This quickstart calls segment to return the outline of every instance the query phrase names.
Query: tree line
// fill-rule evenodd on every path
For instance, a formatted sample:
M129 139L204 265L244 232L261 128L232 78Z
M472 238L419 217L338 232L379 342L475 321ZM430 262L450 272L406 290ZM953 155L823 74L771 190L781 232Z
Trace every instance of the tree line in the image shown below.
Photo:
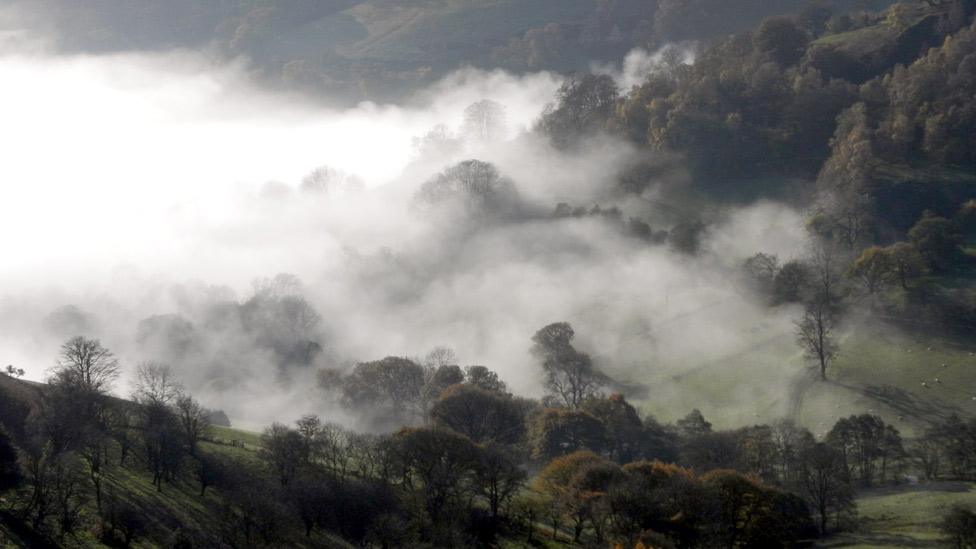
M459 367L452 351L437 347L418 363L400 356L360 364L344 377L325 371L321 382L339 393L342 406L381 409L388 434L359 433L313 415L269 426L249 452L233 447L220 451L204 408L180 386L167 366L152 362L138 365L129 401L109 396L121 368L112 353L96 340L74 337L62 346L59 360L46 387L15 386L40 396L33 404L14 398L4 400L0 441L0 489L13 494L11 512L35 534L58 544L96 532L103 543L125 546L158 532L116 479L121 471L134 471L153 491L178 491L191 484L214 520L211 530L173 533L190 541L235 547L272 546L305 539L314 544L331 534L375 548L427 543L443 546L490 544L499 539L568 539L580 544L642 544L666 547L787 546L852 525L856 517L855 494L861 488L903 481L910 472L930 478L970 478L976 473L971 422L951 417L910 443L877 415L863 414L840 419L822 439L790 421L717 431L697 409L670 425L644 416L621 395L605 393L612 380L573 344L574 330L565 322L542 327L529 341L548 392L541 401L512 395L497 373L484 366Z

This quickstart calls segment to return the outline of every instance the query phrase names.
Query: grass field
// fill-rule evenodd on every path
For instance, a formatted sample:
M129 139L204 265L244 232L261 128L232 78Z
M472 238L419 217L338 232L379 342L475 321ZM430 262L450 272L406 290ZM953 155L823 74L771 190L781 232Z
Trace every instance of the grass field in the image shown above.
M757 327L742 326L744 347L730 347L719 356L704 356L693 362L672 365L663 356L647 371L625 381L648 387L647 397L633 399L643 412L652 414L662 421L672 421L698 407L717 428L728 428L748 424L767 423L789 416L821 436L840 418L863 413L877 414L910 437L949 414L976 415L976 342L924 334L921 330L909 333L878 320L849 318L843 329L838 332L839 353L828 371L828 382L821 382L795 342L793 318L790 314L771 313L770 319ZM707 334L697 336L707 341ZM749 330L758 332L744 336Z
M939 529L939 525L946 511L953 505L958 504L976 508L976 484L960 482L930 482L915 485L876 489L865 493L858 498L859 524L855 531L832 536L821 541L815 547L876 548L901 547L946 547Z

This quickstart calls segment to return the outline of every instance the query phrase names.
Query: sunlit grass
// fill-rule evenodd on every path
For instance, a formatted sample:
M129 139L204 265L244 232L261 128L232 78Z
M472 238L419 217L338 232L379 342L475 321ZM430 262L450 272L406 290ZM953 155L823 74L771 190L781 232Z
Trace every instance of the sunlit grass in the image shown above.
M957 504L976 507L976 484L960 482L933 482L887 488L880 488L865 492L858 500L859 524L855 531L832 536L819 543L817 547L847 547L856 548L879 547L945 547L939 528L940 522L951 506Z

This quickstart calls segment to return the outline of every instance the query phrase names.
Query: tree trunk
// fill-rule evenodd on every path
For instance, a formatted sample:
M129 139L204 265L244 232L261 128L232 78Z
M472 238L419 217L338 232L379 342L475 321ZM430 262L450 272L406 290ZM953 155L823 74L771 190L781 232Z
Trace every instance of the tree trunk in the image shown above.
M827 529L827 519L828 515L826 507L824 504L821 504L819 509L820 521L820 529L821 535L826 535Z

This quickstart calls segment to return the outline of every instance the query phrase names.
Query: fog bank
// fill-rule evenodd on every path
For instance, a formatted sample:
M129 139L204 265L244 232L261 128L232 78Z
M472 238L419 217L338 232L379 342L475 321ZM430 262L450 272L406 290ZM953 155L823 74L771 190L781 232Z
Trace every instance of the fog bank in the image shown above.
M528 131L559 87L560 77L547 73L516 76L497 71L462 70L397 105L364 104L345 110L326 109L295 95L269 94L249 82L242 64L216 64L195 53L55 56L33 51L6 52L0 59L0 113L6 130L0 138L0 233L6 260L0 263L0 360L25 368L32 379L42 379L64 337L79 334L102 338L132 372L138 361L153 358L172 362L186 385L208 405L224 408L234 421L253 426L314 411L343 419L314 387L314 368L339 367L388 355L419 355L437 344L453 347L464 364L484 364L498 371L517 393L540 395L539 371L528 354L529 338L540 326L569 320L578 332L579 347L593 354L601 368L628 383L648 385L648 398L674 398L674 377L791 333L786 311L769 312L735 284L740 260L760 250L795 258L805 241L800 214L779 204L763 203L733 211L701 209L690 214L710 222L698 257L639 239L599 216L553 217L556 204L616 206L658 230L669 229L677 214L659 205L660 189L682 184L681 167L672 166L642 197L624 197L614 189L616 175L638 162L672 162L607 138L595 138L579 152L563 153ZM246 302L253 294L252 281L281 273L296 274L302 285L288 290L304 297L322 319L308 330L323 346L310 368L280 372L269 355L235 325L213 321L222 304ZM516 187L519 203L510 215L495 217L459 208L420 209L413 197L420 184L453 164L472 157L490 163ZM488 139L474 139L464 131L464 109L486 98L504 107L504 130ZM177 326L187 334L185 348L144 336L151 317L165 317L167 335ZM796 372L783 369L763 378L763 392L776 395ZM756 395L732 392L738 404L747 405ZM636 57L619 72L632 81Z

